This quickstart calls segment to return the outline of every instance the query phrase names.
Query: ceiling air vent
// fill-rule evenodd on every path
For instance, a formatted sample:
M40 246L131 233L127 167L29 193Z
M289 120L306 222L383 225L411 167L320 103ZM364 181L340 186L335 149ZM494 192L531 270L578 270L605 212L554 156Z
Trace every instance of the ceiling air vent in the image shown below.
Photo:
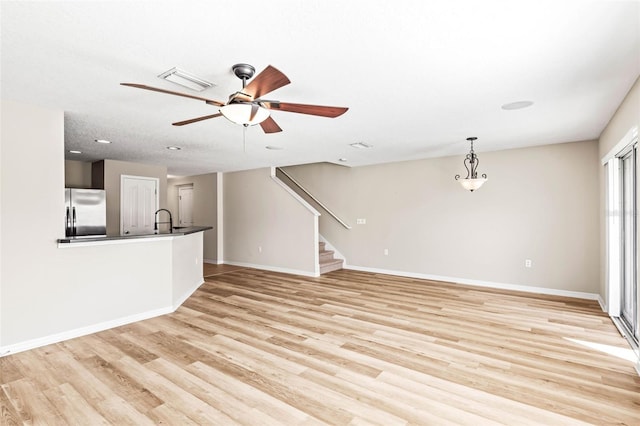
M197 91L202 91L210 87L214 87L214 84L187 72L175 67L159 75L158 77L190 89Z
M372 145L362 142L358 142L350 144L351 147L359 149L371 148L372 146Z

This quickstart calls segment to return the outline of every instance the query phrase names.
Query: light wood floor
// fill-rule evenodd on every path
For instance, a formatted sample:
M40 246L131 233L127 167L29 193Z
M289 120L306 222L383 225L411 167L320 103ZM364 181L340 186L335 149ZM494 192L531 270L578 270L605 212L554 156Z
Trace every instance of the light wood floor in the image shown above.
M630 362L609 354L607 350L629 348L594 301L496 291L344 270L313 279L241 268L213 276L175 313L49 346L0 358L2 390L0 394L1 424L133 424L302 425L323 424L348 425L544 424L640 424L640 380ZM590 343L601 345L592 350Z
M244 268L232 265L222 264L213 264L203 263L203 277L209 277L220 274L227 273L243 269Z

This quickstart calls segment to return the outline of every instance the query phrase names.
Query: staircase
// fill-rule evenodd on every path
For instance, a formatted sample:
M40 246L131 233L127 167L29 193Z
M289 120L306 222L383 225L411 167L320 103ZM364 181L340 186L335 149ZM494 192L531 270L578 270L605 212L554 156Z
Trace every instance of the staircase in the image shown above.
M334 251L326 250L325 246L325 242L319 242L319 258L320 274L324 274L333 271L337 270L342 269L344 260L340 259L334 259Z

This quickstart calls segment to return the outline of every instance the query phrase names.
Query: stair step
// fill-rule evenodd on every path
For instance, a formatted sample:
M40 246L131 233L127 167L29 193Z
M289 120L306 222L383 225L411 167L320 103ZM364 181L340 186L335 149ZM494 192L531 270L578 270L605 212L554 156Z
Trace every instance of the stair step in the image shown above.
M332 259L332 260L324 262L320 262L320 274L322 274L330 272L344 268L343 267L343 259Z
M319 253L319 260L321 264L324 261L326 261L334 259L334 253L336 252L329 250L321 250Z
M343 268L344 260L342 259L335 259L333 250L325 250L326 242L318 242L319 252L319 260L320 274L322 274L341 269Z

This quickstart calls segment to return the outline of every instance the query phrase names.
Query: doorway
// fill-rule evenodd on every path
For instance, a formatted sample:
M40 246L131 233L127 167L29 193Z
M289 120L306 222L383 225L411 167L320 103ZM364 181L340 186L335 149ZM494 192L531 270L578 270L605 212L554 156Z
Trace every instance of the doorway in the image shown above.
M178 202L179 224L181 226L193 226L193 185L186 185L178 187Z
M122 235L133 235L150 234L154 232L155 213L158 208L158 193L159 179L148 177L121 175L121 187L120 198L121 202L120 231Z

